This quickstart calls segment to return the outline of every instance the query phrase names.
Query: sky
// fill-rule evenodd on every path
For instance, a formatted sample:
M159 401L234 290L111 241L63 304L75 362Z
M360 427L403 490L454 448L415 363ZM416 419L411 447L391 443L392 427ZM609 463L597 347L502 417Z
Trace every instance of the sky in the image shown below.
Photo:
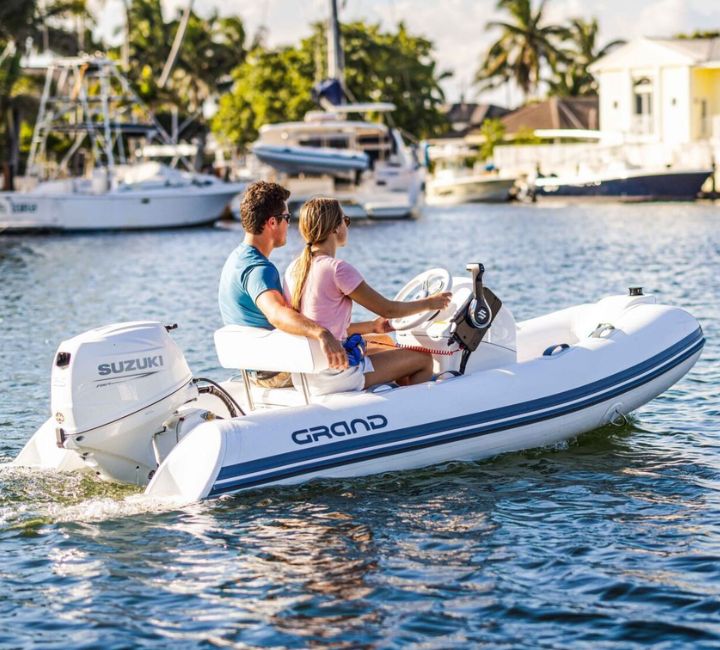
M521 98L517 92L500 90L478 96L472 85L472 78L482 55L498 32L485 30L486 22L502 17L495 10L496 0L337 0L341 21L361 20L378 23L389 30L402 20L412 33L425 36L434 43L438 69L452 71L453 77L442 84L448 101L458 101L462 95L466 101L487 101L512 106L520 102ZM628 40L642 36L670 36L679 32L720 29L720 0L555 0L548 0L546 10L547 21L558 25L574 17L597 18L600 25L600 45L618 38ZM309 24L326 18L329 12L329 0L195 0L193 9L202 16L216 10L222 15L236 14L242 18L250 37L263 24L268 30L266 43L271 46L297 43L310 32ZM99 33L108 38L123 22L122 0L103 0L98 27ZM188 0L163 0L165 14L169 19Z

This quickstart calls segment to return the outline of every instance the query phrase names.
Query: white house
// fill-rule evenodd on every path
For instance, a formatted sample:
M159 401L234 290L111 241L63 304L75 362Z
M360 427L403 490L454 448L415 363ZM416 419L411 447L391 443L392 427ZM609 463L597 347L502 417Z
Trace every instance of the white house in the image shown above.
M621 134L624 142L655 143L678 145L720 138L720 38L698 39L671 39L639 38L617 48L589 68L599 83L600 111L600 128L604 133Z
M597 143L557 144L531 147L525 146L502 146L495 149L495 162L499 167L519 173L532 173L532 169L541 169L545 173L574 173L582 168L601 169L615 163L645 168L709 169L714 161L720 161L720 38L698 39L663 39L642 37L615 49L589 67L599 84L599 130Z

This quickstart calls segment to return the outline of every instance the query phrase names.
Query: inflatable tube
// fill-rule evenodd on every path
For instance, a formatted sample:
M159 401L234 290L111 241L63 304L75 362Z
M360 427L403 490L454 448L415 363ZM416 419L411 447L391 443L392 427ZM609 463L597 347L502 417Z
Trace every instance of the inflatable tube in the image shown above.
M615 296L591 305L581 305L517 325L517 360L495 368L484 368L482 362L468 364L466 375L409 387L377 392L335 394L310 405L254 411L245 417L206 422L190 432L169 454L148 486L147 494L193 500L273 485L294 484L318 478L342 478L423 467L452 460L476 460L511 451L552 444L619 419L663 392L677 381L695 364L704 344L703 332L696 320L681 308L653 304L650 297Z

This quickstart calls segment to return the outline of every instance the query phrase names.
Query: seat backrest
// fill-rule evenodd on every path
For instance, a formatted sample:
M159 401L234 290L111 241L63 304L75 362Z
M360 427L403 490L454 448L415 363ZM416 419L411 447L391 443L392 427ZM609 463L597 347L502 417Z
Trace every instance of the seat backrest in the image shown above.
M272 330L235 325L228 325L216 331L214 336L217 354L221 365L225 368L276 372L315 373L329 368L327 361L318 341L301 336L289 334L276 329Z

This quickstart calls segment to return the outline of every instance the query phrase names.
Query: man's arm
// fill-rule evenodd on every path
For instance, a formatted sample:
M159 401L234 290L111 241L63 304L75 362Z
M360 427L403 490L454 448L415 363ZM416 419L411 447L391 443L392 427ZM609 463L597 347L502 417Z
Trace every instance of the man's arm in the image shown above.
M331 368L336 369L344 369L348 367L347 355L340 342L326 329L288 306L283 296L276 290L268 290L261 293L256 300L256 304L271 324L279 330L292 334L299 335L318 340Z

